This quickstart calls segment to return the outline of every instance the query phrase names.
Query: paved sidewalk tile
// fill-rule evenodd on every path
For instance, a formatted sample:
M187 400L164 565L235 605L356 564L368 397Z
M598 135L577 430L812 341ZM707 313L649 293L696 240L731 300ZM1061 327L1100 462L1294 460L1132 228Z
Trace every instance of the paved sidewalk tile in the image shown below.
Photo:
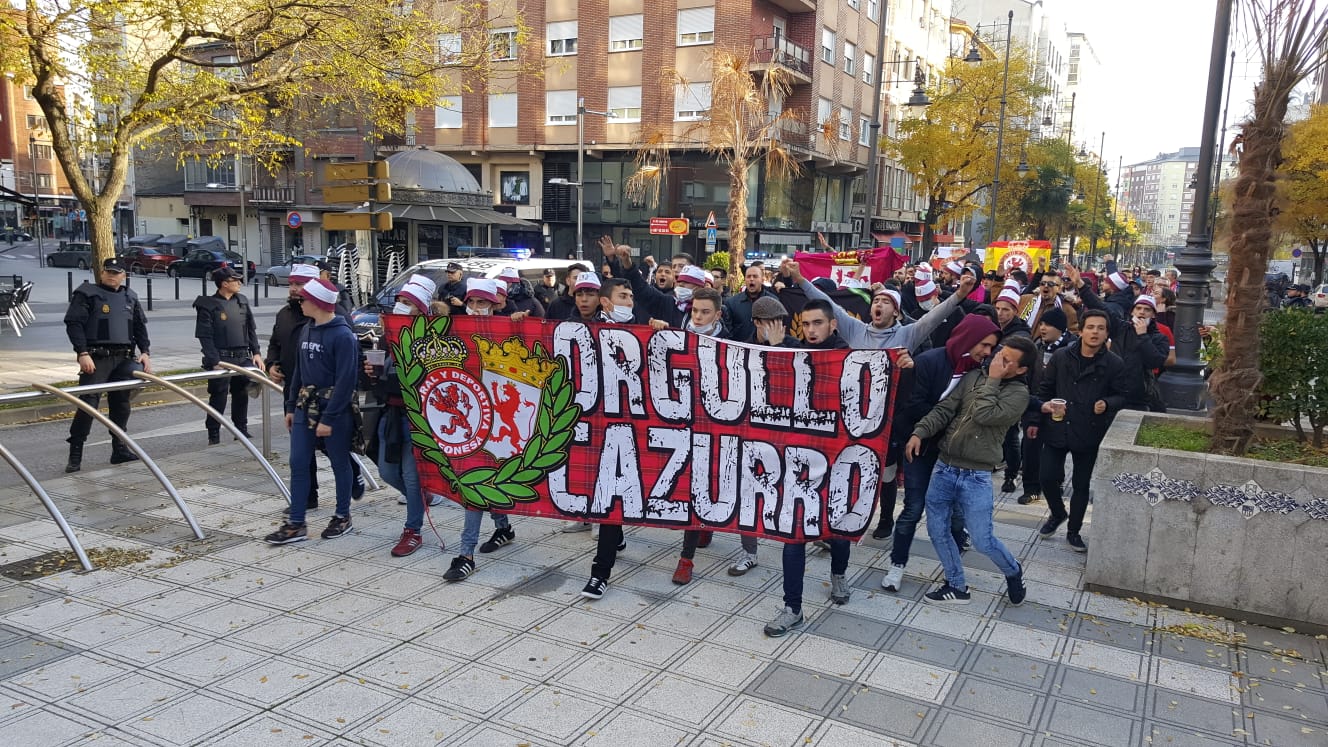
M164 462L210 535L207 542L192 542L169 499L136 471L101 469L50 481L87 546L153 548L151 560L125 567L18 581L0 576L0 706L0 743L21 745L372 745L689 746L828 745L1083 747L1090 745L1317 745L1328 732L1327 648L1313 637L1083 592L1084 556L1071 552L1062 539L1033 538L1046 506L1019 507L999 497L995 531L1021 559L1030 593L1022 607L1009 605L1003 579L985 557L964 556L974 600L964 607L923 602L941 573L922 532L899 594L880 589L890 542L861 542L850 557L851 602L841 607L828 601L828 556L813 552L807 559L804 626L781 638L766 637L761 628L783 607L778 544L764 542L758 567L740 578L726 575L740 545L725 535L697 553L695 580L683 587L670 583L682 537L671 531L631 528L606 597L593 602L580 596L595 546L588 534L563 534L559 522L515 516L518 542L479 559L479 572L459 584L442 582L464 514L451 503L430 509L447 550L428 532L426 548L405 559L387 554L399 535L403 513L392 490L373 491L354 507L356 531L342 539L273 548L260 540L277 523L282 503L264 476L244 471L192 480L220 456L241 455L233 443ZM8 563L62 547L62 538L24 491L0 487L0 537Z

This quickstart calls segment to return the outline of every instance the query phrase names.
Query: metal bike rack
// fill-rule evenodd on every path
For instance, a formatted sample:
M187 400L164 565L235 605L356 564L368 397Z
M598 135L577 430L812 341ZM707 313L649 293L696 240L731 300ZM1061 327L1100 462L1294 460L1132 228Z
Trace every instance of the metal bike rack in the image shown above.
M197 539L204 539L205 535L186 504L173 485L143 448L136 443L126 432L95 407L71 393L81 391L84 387L74 387L67 391L42 383L34 383L33 387L72 404L107 427L111 434L120 439L148 468L176 504Z
M57 525L85 571L95 570L95 566L91 563L75 534L49 496L31 473L16 457L16 456L0 443L0 455L19 475L37 495L45 508Z
M275 391L284 395L283 386L255 369L238 366L224 361L217 364L220 368L240 374L260 383L265 387L264 394L264 404L265 412L269 409L266 397L267 390ZM360 473L365 481L367 489L376 491L381 487L370 472L365 467L363 460L352 451L349 456L360 468ZM262 427L262 436L265 452L270 453L270 429L268 420L265 416ZM289 492L287 498L289 502Z
M290 493L288 488L275 471L270 463L238 428L222 414L194 394L172 382L144 371L134 371L133 376L160 385L198 406L234 435L237 440L256 458L278 488L284 498L290 503ZM267 419L265 414L264 423L266 429Z

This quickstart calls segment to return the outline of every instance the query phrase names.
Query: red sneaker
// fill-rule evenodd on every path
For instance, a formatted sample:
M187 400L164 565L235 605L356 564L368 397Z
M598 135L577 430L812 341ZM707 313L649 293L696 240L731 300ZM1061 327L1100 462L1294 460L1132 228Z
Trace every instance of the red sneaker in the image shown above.
M714 533L713 531L701 531L698 539L697 548L706 548L711 544Z
M689 583L692 577L693 561L685 558L680 558L675 572L672 577L672 582L679 585L684 585Z
M402 557L410 555L420 548L422 544L422 539L420 533L414 530L408 528L403 530L402 534L398 542L391 551L391 555L395 557Z

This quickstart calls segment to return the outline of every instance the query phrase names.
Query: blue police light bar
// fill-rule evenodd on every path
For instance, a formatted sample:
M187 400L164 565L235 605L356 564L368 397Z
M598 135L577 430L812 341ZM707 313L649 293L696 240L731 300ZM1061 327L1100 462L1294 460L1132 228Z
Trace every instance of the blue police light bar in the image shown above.
M529 259L533 253L531 249L526 247L486 247L462 246L457 248L457 257L462 258L486 258L522 260Z

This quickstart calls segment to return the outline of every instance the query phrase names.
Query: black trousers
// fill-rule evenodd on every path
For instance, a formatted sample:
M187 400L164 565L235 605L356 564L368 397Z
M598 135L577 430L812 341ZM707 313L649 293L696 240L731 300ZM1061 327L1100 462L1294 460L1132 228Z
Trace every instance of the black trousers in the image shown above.
M596 553L592 565L592 577L608 580L615 564L618 547L622 543L623 531L622 525L612 524L600 524Z
M93 358L95 369L91 374L79 373L79 385L88 385L133 379L133 372L142 369L132 356L102 356ZM131 392L126 390L107 392L109 419L122 429L126 428L131 411L130 399ZM93 419L91 415L79 410L75 414L70 427L70 436L68 440L71 444L83 444L89 435ZM81 399L94 407L99 407L101 394L82 395ZM112 438L115 449L125 448L119 438Z
M1045 443L1042 448L1040 467L1040 477L1042 490L1053 518L1062 519L1068 517L1063 498L1065 474L1065 462L1067 454L1073 459L1072 486L1067 528L1068 533L1077 533L1081 530L1088 503L1090 482L1098 451L1096 447L1086 451L1055 447Z
M238 374L228 378L209 380L207 386L209 405L220 413L225 414L228 396L232 400L231 419L240 430L247 431L248 389L248 378ZM219 433L221 426L210 414L206 419L206 427L209 434Z
M1021 442L1023 483L1023 493L1029 495L1038 495L1042 493L1040 471L1041 443L1039 439L1031 438L1025 433Z
M1003 458L1005 463L1004 476L1005 480L1013 480L1019 475L1021 463L1020 436L1020 426L1017 424L1010 427L1005 436L1003 443Z

